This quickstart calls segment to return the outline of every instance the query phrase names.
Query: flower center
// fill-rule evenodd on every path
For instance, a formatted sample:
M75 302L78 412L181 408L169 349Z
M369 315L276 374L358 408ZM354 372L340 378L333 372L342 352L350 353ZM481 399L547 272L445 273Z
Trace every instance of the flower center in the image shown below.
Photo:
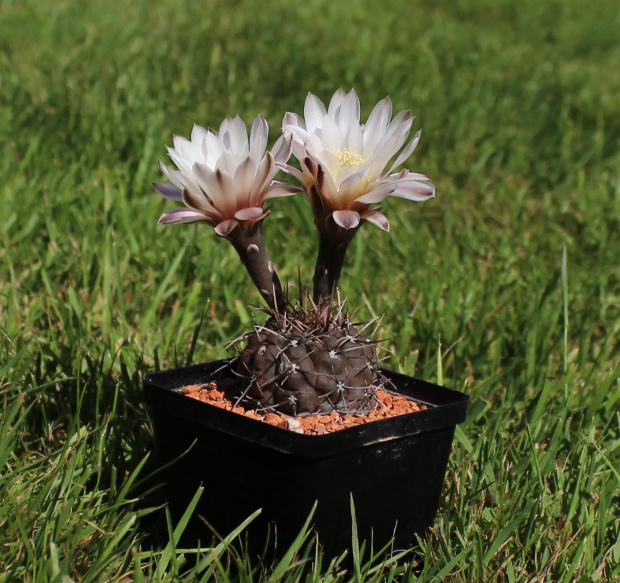
M341 166L342 167L347 166L351 167L355 166L359 167L364 164L364 159L362 155L356 152L353 152L345 148L337 150L336 155Z

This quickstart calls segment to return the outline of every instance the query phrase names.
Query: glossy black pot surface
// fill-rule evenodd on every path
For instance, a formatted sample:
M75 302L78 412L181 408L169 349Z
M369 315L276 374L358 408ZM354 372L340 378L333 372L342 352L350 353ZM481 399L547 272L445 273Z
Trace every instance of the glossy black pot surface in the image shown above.
M154 413L156 449L161 465L171 464L164 472L167 497L173 518L179 519L200 485L205 488L184 540L186 544L212 544L213 529L224 537L259 508L263 510L246 532L251 553L259 553L264 549L269 530L270 540L276 539L276 554L284 553L301 529L314 504L319 501L311 523L328 558L335 557L351 545L352 529L350 497L354 500L359 541L365 540L377 550L394 539L394 549L410 548L415 544L416 535L423 536L432 524L437 511L456 425L465 419L468 398L465 394L387 370L381 371L395 386L394 391L427 406L426 410L366 424L319 436L299 434L233 413L185 396L181 391L183 386L207 383L229 374L226 360L148 374L144 380L145 396Z

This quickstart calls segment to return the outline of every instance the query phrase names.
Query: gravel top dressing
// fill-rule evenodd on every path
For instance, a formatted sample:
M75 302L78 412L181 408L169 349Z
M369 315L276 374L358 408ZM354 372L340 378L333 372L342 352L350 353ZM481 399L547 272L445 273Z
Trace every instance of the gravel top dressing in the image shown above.
M183 393L190 397L253 419L263 421L271 425L299 433L310 435L320 435L379 420L424 410L428 406L419 404L403 396L391 394L381 388L377 393L379 404L376 410L364 415L339 413L334 411L327 415L311 415L294 417L276 412L266 412L262 413L236 404L236 400L227 397L225 392L219 388L217 382L211 382L207 385L188 385L183 388Z

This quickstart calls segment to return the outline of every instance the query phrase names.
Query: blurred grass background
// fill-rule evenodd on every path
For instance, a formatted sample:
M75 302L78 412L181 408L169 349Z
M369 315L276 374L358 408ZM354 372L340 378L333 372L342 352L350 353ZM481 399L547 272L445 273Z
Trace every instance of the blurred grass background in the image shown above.
M272 142L277 136L284 111L301 112L308 90L327 101L336 88L357 89L365 117L378 100L390 94L395 110L412 109L424 137L407 167L428 174L437 186L437 198L422 205L390 198L384 207L393 227L388 235L367 225L355 240L342 278L342 293L363 319L383 314L381 336L393 353L385 365L465 390L473 397L469 421L459 429L436 531L407 562L363 571L368 579L391 576L423 581L612 581L619 575L620 387L618 376L620 317L620 13L615 2L482 0L354 2L311 0L303 2L111 0L107 2L0 0L0 388L4 406L0 426L0 581L206 580L210 577L268 577L274 572L248 557L223 554L221 571L195 571L150 531L163 515L145 477L152 468L150 421L141 397L141 375L150 370L227 356L224 345L252 325L251 305L259 300L231 247L203 226L161 227L155 221L170 205L150 188L173 134L188 135L193 123L217 127L224 116L239 114L249 123L259 112L270 122ZM310 279L317 245L308 206L302 196L277 200L265 227L268 248L283 280ZM348 580L352 575L335 566L322 565L325 580ZM293 581L299 574L292 565L283 575Z

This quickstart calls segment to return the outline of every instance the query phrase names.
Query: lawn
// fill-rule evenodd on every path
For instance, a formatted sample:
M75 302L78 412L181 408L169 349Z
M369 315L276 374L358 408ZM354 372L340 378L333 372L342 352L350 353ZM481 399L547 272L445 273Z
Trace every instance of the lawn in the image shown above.
M304 555L315 561L304 574L312 581L614 581L620 578L620 104L620 13L614 0L524 0L347 1L147 0L71 1L0 0L0 399L0 582L299 580ZM232 248L205 226L160 227L156 219L172 206L151 189L174 133L188 136L193 123L217 127L224 116L240 114L248 124L259 112L270 122L272 143L277 137L284 111L301 112L308 90L327 101L336 88L357 89L365 117L378 100L390 94L396 111L412 109L423 139L406 166L432 177L438 196L422 205L391 197L384 206L393 228L387 234L367 224L352 243L340 290L363 319L384 315L380 336L392 353L384 365L465 391L472 397L468 419L457 431L438 518L429 539L398 561L364 552L353 570L325 562L309 541L295 558L271 565L223 546L195 561L193 552L177 548L157 488L151 418L142 398L141 377L148 371L231 356L225 344L249 328L258 297ZM308 202L298 196L277 200L265 225L267 244L282 279L296 285L298 268L309 284L317 245Z

